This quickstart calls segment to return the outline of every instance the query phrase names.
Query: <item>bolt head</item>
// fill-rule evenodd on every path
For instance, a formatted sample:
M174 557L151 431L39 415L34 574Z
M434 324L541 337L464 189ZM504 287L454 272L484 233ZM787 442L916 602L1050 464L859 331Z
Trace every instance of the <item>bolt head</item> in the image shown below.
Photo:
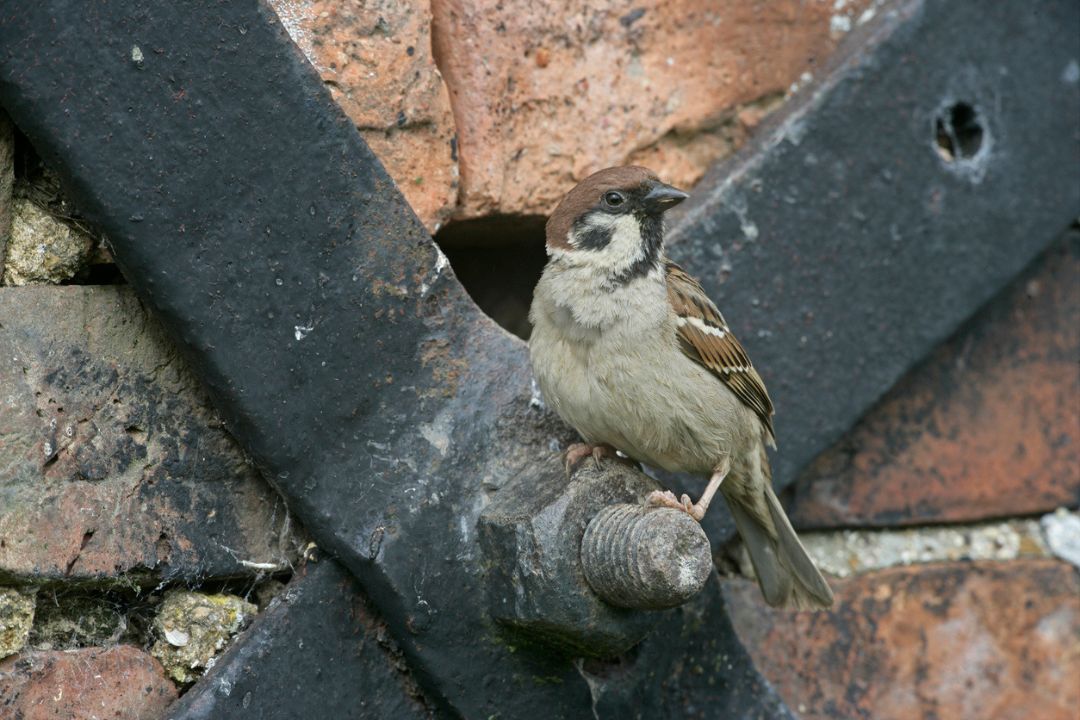
M574 655L609 657L621 654L642 640L661 619L658 613L618 608L602 600L587 583L580 561L581 542L588 523L603 508L614 503L637 503L658 485L651 478L617 461L603 461L598 469L590 459L584 460L568 480L557 459L530 469L503 487L479 519L480 544L486 556L488 600L491 614L500 624L532 639Z

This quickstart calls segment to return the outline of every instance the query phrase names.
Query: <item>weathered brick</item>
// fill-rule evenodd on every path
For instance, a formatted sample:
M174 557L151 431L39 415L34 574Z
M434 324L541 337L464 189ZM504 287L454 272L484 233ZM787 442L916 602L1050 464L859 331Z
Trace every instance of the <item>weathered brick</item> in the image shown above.
M271 5L294 40L310 60L335 99L356 126L430 232L448 219L457 201L458 171L454 121L446 88L431 53L431 4L417 0L350 3L321 0L271 0Z
M896 568L832 582L838 600L832 612L794 613L773 610L764 605L754 584L739 579L723 583L734 626L761 671L768 677L790 708L805 720L844 718L965 720L972 718L1063 720L1074 718L1080 695L1080 580L1074 568L1063 562L1039 559L994 563L954 563Z
M795 484L792 519L801 526L896 525L968 520L1044 512L1080 501L1080 378L1075 362L1080 354L1080 283L1080 232L1072 231L925 363L899 383L845 438L817 459Z
M755 109L738 117L738 108L747 103L769 106L804 73L819 68L844 30L855 25L869 2L764 2L681 0L674 2L607 0L602 3L450 0L432 2L434 54L449 86L461 151L461 217L500 213L545 214L574 183L593 170L629 162L649 165L668 181L685 187L695 182L716 159L730 153L733 145L757 120Z
M39 720L63 718L108 718L112 720L153 720L164 716L167 707L176 698L177 690L166 678L160 664L146 653L131 645L120 645L108 649L94 648L66 651L26 652L0 663L0 717L22 720Z
M120 286L0 288L0 405L0 575L24 580L107 577L134 571L188 578L252 574L245 561L285 565L287 548L293 544L283 503L247 462L173 348L130 291Z

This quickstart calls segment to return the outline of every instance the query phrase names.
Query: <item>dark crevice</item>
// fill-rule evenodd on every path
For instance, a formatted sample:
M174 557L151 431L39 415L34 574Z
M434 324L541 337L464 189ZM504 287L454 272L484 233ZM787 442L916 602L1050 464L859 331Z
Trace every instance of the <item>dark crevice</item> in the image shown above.
M67 563L65 571L65 576L70 576L74 566L81 556L82 552L90 542L93 537L95 530L87 530L84 534L81 540L79 550Z
M581 658L579 670L582 674L599 681L605 681L615 680L632 675L635 669L640 652L641 645L636 645L629 650L616 657L603 659L595 658Z
M546 220L545 216L501 216L449 223L434 238L447 257L457 277L481 310L508 331L524 339L528 338L530 331L528 313L533 291L546 261L544 227Z
M89 530L85 532L80 545L80 551L86 548L89 543L93 537L95 530Z
M78 285L122 285L128 283L116 264L110 263L91 263L84 267L72 278L62 284L67 285L71 284Z
M205 581L200 584L182 580L141 583L132 576L122 576L86 582L51 583L37 591L37 607L27 646L39 650L68 650L86 647L109 647L119 643L132 644L148 651L156 639L152 624L165 593L172 589L194 589L207 594L223 593L236 595L256 604L261 613L291 578L291 573L284 572L262 577ZM94 532L87 532L83 539L83 548L90 542Z

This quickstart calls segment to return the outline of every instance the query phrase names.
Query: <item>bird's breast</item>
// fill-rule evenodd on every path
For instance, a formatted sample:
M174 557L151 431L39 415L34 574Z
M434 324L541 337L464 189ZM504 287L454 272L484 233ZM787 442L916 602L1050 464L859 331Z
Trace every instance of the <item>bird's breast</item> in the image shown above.
M684 355L676 344L674 319L644 313L628 315L626 321L601 325L580 322L575 311L543 297L539 290L533 309L534 330L529 345L534 372L546 403L590 442L605 442L650 465L672 469L704 472L716 462L719 445L724 444L722 420L731 398L723 385Z

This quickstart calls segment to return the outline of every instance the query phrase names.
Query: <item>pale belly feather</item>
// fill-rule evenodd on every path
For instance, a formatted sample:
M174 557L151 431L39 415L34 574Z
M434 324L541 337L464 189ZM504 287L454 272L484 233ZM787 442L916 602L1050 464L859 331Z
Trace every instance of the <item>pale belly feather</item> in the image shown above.
M623 322L607 322L602 329L579 325L563 308L538 296L541 307L534 307L534 328L530 346L534 371L546 402L590 443L608 443L637 460L668 470L707 474L733 449L747 447L749 438L731 437L729 428L755 428L742 417L749 412L727 388L708 371L685 356L676 344L674 317L660 316L651 319L635 315Z

